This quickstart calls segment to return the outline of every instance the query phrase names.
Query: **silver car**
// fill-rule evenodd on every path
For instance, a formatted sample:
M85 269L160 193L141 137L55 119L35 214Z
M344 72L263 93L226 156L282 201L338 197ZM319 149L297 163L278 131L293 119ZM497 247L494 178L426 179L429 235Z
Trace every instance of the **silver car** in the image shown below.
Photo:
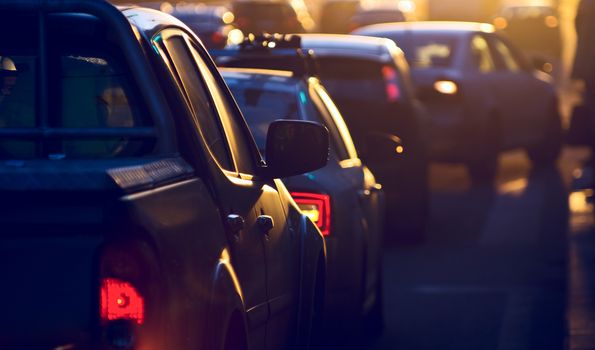
M467 163L472 179L482 181L494 179L497 169L499 151L515 148L524 148L535 166L554 164L559 154L561 146L561 125L556 92L551 76L537 70L529 64L520 51L488 24L447 22L410 22L382 24L364 27L351 34L390 38L395 41L403 50L412 68L412 76L420 98L426 105L431 116L429 147L430 157L434 160Z

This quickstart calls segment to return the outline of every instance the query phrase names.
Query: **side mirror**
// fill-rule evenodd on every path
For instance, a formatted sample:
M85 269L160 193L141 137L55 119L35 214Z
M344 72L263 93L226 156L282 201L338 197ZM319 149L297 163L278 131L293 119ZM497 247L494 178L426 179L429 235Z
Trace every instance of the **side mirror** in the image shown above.
M277 120L270 124L268 129L266 145L266 160L268 167L267 175L272 178L282 178L300 174L316 170L325 166L329 157L329 134L327 128L320 124L306 121L286 120Z
M401 139L394 135L378 132L374 132L366 135L364 147L365 147L363 157L365 161L378 162L383 162L398 159L406 152Z

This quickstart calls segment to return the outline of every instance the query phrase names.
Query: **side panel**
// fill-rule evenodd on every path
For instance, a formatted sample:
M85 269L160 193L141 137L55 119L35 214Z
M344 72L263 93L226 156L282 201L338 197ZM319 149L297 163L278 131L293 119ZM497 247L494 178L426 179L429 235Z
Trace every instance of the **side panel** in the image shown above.
M207 329L208 320L205 316L208 311L211 298L213 276L223 251L227 249L227 244L220 214L207 188L201 180L195 179L185 182L129 196L124 199L124 203L132 213L135 220L151 235L157 249L157 254L161 264L163 279L163 297L158 302L159 314L162 315L167 349L196 348L197 344L205 344L209 336ZM233 299L235 294L218 296Z

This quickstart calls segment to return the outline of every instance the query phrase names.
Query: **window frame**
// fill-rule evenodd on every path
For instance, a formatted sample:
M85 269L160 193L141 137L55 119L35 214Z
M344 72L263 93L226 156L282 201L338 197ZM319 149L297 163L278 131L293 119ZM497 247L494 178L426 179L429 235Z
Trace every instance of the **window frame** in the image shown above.
M189 36L186 32L179 28L167 28L154 35L150 43L156 48L159 58L167 68L174 79L180 93L184 99L191 115L190 125L197 131L202 143L212 159L220 170L230 177L239 177L234 157L227 133L223 126L219 113L215 106L213 98L200 72L200 69L190 49L190 45L187 39ZM185 52L192 61L202 88L207 98L209 99L211 112L214 116L216 126L223 139L224 146L224 150L230 162L232 169L226 169L222 164L209 145L204 134L203 127L199 121L195 110L190 101L189 93L182 82L180 73L172 60L171 55L164 42L173 37L180 37L183 43L186 47Z
M191 37L187 37L187 41L191 50L194 49L203 66L211 76L215 84L215 91L209 90L210 96L213 101L213 105L218 112L219 118L228 138L228 143L231 139L235 144L231 147L232 154L236 169L240 177L250 180L260 172L265 163L261 156L252 134L233 96L224 80L221 76L212 60L203 47L194 41ZM241 162L248 162L251 169L242 169L239 164ZM240 148L244 148L249 159L245 159L241 153ZM231 124L236 124L239 134ZM220 97L216 100L213 95ZM221 106L220 103L227 106ZM243 170L249 170L249 173Z
M339 121L337 114L341 115L338 109L334 104L330 96L319 82L315 78L310 78L308 82L308 89L311 96L311 102L318 108L324 119L323 121L329 129L330 136L335 140L335 148L339 148L335 152L340 161L359 159L354 145L346 125L344 121ZM332 105L328 105L330 101Z

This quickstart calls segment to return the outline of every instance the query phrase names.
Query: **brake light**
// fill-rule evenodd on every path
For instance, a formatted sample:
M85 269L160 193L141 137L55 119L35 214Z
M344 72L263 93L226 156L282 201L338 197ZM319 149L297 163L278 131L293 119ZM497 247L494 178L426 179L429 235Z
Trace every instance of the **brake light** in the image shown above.
M213 32L211 36L211 41L216 44L222 43L224 42L226 38L225 38L224 34L221 33L217 31L218 32Z
M398 77L396 69L390 66L382 66L382 73L385 83L385 89L388 102L395 102L399 100L400 96L400 90L398 84Z
M144 299L133 285L128 282L113 278L104 278L101 283L100 304L100 316L103 321L111 321L121 319L130 320L142 325L144 321L145 310Z
M331 214L330 199L330 195L312 193L296 192L292 192L291 194L301 211L315 223L321 231L324 236L330 236L330 226Z

